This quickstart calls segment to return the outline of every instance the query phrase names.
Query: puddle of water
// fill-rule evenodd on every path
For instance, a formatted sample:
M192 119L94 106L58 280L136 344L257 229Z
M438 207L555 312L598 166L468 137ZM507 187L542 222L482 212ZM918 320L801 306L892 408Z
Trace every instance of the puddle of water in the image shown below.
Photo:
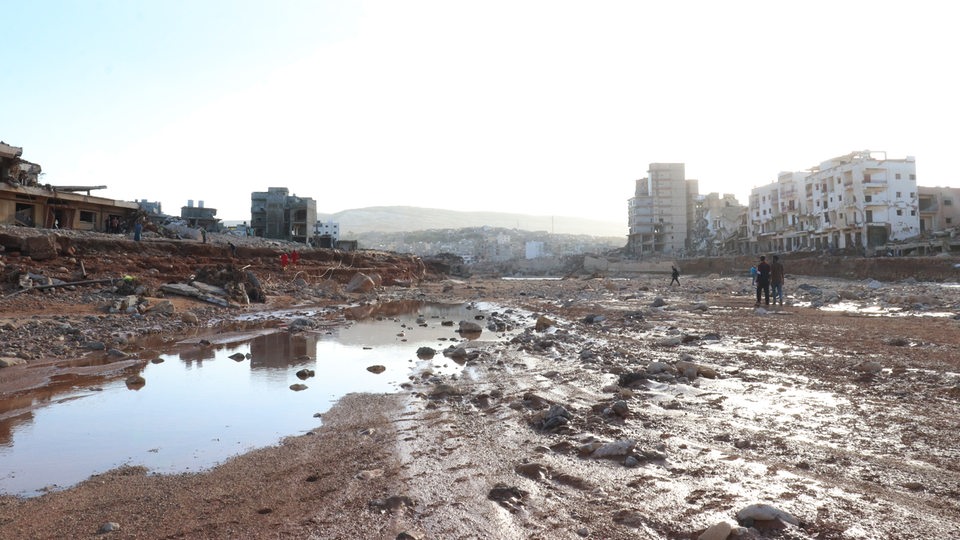
M203 470L245 451L275 444L284 437L310 431L321 422L314 414L325 412L343 395L354 392L394 392L416 367L431 367L434 373L456 373L464 368L441 355L441 350L464 340L456 332L459 320L470 320L494 306L436 305L418 303L391 304L353 314L363 321L318 333L269 333L244 342L202 346L174 355L161 355L161 363L148 363L140 373L147 383L134 391L122 380L110 382L97 389L85 388L64 393L42 407L0 422L0 493L34 496L45 490L66 488L92 475L123 465L141 465L158 474ZM439 351L432 361L417 359L416 350L427 345ZM303 369L315 370L316 375L301 381L296 372ZM386 371L376 375L365 368L382 364ZM483 340L496 339L494 333L484 329ZM228 357L238 352L247 358L237 361ZM307 388L295 392L290 385L304 384ZM443 326L442 321L452 321L454 326Z

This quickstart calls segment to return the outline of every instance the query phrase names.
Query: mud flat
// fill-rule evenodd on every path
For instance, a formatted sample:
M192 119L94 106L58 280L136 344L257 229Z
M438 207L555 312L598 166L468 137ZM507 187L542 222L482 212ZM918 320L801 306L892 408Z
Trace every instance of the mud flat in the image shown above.
M684 275L682 287L667 287L668 278L426 281L412 287L381 287L375 292L346 298L351 305L409 299L443 302L491 302L503 307L500 316L523 331L508 341L492 340L496 327L461 342L462 372L417 370L398 394L350 395L323 416L316 429L196 474L156 475L131 467L96 476L73 488L26 499L0 498L0 536L23 538L85 538L107 530L112 538L698 538L886 538L919 539L960 537L960 473L957 447L960 341L960 288L940 283L829 279L787 275L788 305L757 309L748 283L742 278ZM326 305L322 318L336 318L336 308Z

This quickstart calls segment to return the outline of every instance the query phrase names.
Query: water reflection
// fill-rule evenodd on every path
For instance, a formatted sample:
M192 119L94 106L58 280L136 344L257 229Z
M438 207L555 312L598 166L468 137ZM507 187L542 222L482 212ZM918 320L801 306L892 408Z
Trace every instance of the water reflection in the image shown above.
M168 473L204 469L239 453L278 442L281 438L310 430L319 423L315 415L326 411L340 396L352 392L393 392L417 369L429 368L433 373L460 370L460 364L438 354L433 360L417 359L417 350L424 345L441 350L464 339L456 333L458 320L482 321L489 306L434 305L415 302L400 302L356 308L348 316L356 322L348 326L314 332L276 332L233 343L201 341L173 354L161 355L157 364L144 360L125 366L127 371L114 381L96 379L100 387L83 386L73 379L68 387L0 398L0 411L5 412L0 423L0 492L31 496L49 488L69 487L93 474L126 464L145 466L153 472ZM39 401L49 402L24 414L15 413ZM375 364L385 367L382 373L372 373L365 368ZM304 370L313 370L314 376L301 379ZM131 383L137 375L144 379Z

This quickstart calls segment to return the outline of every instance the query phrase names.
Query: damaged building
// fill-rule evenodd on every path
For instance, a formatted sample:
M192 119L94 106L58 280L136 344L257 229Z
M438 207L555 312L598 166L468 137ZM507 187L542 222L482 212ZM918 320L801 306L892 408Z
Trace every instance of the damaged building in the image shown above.
M107 188L104 186L54 186L40 183L41 171L40 165L23 160L21 149L0 141L0 224L29 227L73 229L91 231L110 231L112 223L128 223L136 214L139 207L137 203L92 196L90 191Z
M271 187L265 192L252 192L251 197L251 226L255 236L266 238L308 243L315 234L314 229L317 219L316 202L313 198L290 195L288 189L283 187Z

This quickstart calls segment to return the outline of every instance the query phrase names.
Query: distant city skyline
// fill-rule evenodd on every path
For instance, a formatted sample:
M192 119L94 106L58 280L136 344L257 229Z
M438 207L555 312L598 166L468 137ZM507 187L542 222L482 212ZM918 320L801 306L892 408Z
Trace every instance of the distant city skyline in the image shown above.
M493 1L476 4L436 1L235 2L226 0L153 2L57 0L38 3L2 0L5 42L16 52L5 59L0 140L24 148L23 158L44 167L44 184L109 186L94 196L160 202L167 214L200 199L223 220L249 220L251 192L284 185L293 194L316 199L319 214L373 206L405 206L577 217L627 223L627 202L651 163L685 163L687 178L698 180L700 193L730 193L746 205L751 188L775 181L780 172L805 170L830 158L861 150L884 151L892 158L916 156L918 185L958 186L952 159L960 110L953 91L952 55L960 46L947 6L930 2L809 2L788 6L757 1L665 3L615 1L589 5L562 1Z

